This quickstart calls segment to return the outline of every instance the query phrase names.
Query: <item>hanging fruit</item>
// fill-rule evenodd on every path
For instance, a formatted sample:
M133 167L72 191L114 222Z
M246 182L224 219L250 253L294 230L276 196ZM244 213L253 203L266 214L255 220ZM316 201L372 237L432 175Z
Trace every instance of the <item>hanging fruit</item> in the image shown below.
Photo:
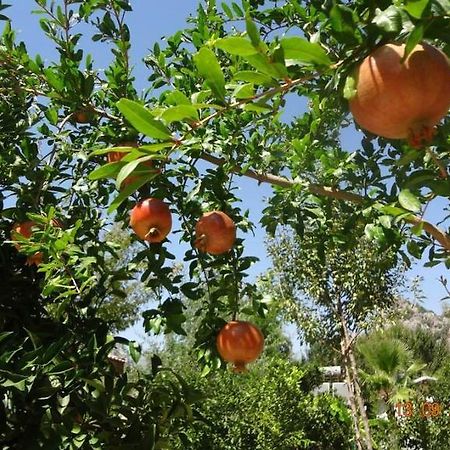
M434 128L447 113L450 106L450 67L448 58L439 50L425 43L416 46L403 62L405 45L389 44L381 46L362 61L355 74L356 94L349 101L350 110L356 122L363 128L377 135L391 139L407 139L412 146L417 147L430 142L434 133Z
M228 252L234 245L236 238L236 227L233 221L228 215L221 211L213 211L204 214L196 224L196 235L195 246L201 251L215 255L219 255Z
M235 372L242 372L246 371L246 364L253 362L259 357L263 350L264 346L264 338L262 333L258 327L249 322L243 321L231 321L224 326L220 331L217 337L216 342L217 348L220 355L225 361L233 363Z
M140 239L153 243L157 243L164 240L171 230L172 224L172 219L170 210L168 205L159 199L153 198L149 198L139 202L132 210L130 216L130 225Z

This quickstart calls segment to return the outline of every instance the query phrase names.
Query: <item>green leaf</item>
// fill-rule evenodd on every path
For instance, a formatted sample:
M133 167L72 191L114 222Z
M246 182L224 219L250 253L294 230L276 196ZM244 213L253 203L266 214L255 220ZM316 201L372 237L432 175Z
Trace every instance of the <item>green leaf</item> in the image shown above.
M421 204L420 202L415 195L411 193L410 189L405 189L400 192L400 193L398 197L399 202L402 207L410 211L415 212L419 212L421 209Z
M253 21L249 14L247 12L246 17L246 30L249 37L253 46L256 48L258 48L261 42L260 34L256 25Z
M399 166L406 165L410 164L411 162L423 157L422 154L415 149L410 149L405 152L405 153L399 160L395 162L395 165Z
M343 92L344 97L346 100L350 100L355 97L357 93L356 84L356 80L354 76L352 75L348 75L350 76L347 76Z
M89 174L88 178L91 180L96 180L100 179L105 178L115 177L120 170L123 164L124 163L118 162L108 163L96 169Z
M375 239L376 240L380 241L384 240L385 237L383 228L380 226L372 224L367 224L364 231L365 231L365 235L371 240Z
M434 170L419 170L411 173L408 177L403 184L404 188L413 189L421 188L425 186L429 186L429 182L434 180L436 176Z
M118 147L111 147L99 149L95 150L90 153L89 157L107 154L111 152L127 153L131 151L134 147L125 146L122 146Z
M245 99L252 98L254 95L254 88L253 84L249 83L237 87L233 93L233 96L237 99Z
M448 15L448 13L450 10L450 1L448 0L435 0L433 5L439 8L440 8L440 13L443 15Z
M421 18L425 10L430 2L430 0L406 0L406 3L403 8L412 16L417 19Z
M0 342L1 342L6 339L11 335L14 333L12 332L2 332L4 333L0 333Z
M420 237L422 235L424 227L424 223L422 221L412 227L411 230L411 232L415 235Z
M139 151L145 150L143 151L148 152L157 152L162 149L171 147L175 144L171 141L172 142L167 142L151 144L146 144L138 147Z
M406 60L406 59L418 43L422 41L424 33L424 28L423 24L419 24L421 25L416 26L409 35L406 43L404 57L403 55L402 61Z
M229 19L233 19L233 14L231 10L228 5L224 2L222 2L221 5L223 10Z
M136 159L130 162L123 167L121 169L117 176L116 183L116 187L119 189L123 182L141 163L152 160L158 157L160 155L149 155L151 156L147 156Z
M211 371L211 367L209 365L205 365L203 368L203 369L200 376L202 377L206 377Z
M134 341L130 341L128 346L131 358L132 358L135 363L139 363L138 362L141 356L141 347L138 343Z
M277 79L284 78L288 75L287 69L283 65L271 63L267 56L257 53L259 54L252 55L245 57L248 62L260 72L270 76Z
M108 213L114 212L120 205L124 201L133 193L143 185L148 182L152 180L157 174L156 173L145 177L141 177L133 182L126 186L114 200L111 204L108 209Z
M402 20L401 13L400 9L392 5L383 11L378 8L376 10L376 14L372 22L380 28L386 32L391 33L399 33L402 28Z
M214 52L208 48L204 47L194 56L194 61L201 76L204 77L208 85L219 100L223 102L225 99L225 79L220 65Z
M140 163L139 159L124 165L117 176L116 181L116 187L119 189L123 182L136 168Z
M269 86L276 86L278 85L273 78L265 74L257 72L249 71L240 71L235 74L233 78L234 80L250 82L258 85Z
M198 113L196 108L190 105L180 105L171 107L166 110L161 114L161 118L168 123L178 121L182 121L186 119L198 120Z
M58 77L58 76L52 69L48 68L44 70L44 74L47 80L51 87L55 89L56 91L60 91L64 89L64 83L62 79Z
M381 212L387 214L397 217L402 215L409 214L405 209L390 205L384 205L376 204L375 207L377 209Z
M349 7L339 4L335 4L332 8L330 12L330 22L333 29L340 37L342 39L350 42L361 41L361 39L354 13Z
M424 249L418 245L415 241L408 241L407 244L407 249L410 254L416 258L420 259L422 256L422 255Z
M267 104L258 102L259 103L247 103L244 107L243 109L246 111L261 112L266 112L272 108L268 105Z
M382 226L388 229L390 229L392 225L392 216L386 215L384 215L379 217L379 221Z
M111 147L95 150L91 152L89 156L95 156L107 154L111 152L128 153L134 151L138 151L142 153L150 153L157 152L160 150L174 146L174 141L166 142L151 144L146 144L138 147L138 148L129 146Z
M327 66L331 65L331 61L323 48L319 44L310 42L300 37L289 37L281 39L281 45L284 51L284 55L287 65L300 64L312 64L320 66Z
M240 7L234 2L232 2L232 7L235 12L239 17L243 17L244 15L244 13Z
M156 139L171 139L171 134L168 128L160 121L154 118L150 112L143 106L137 102L122 98L117 104L119 110L135 129L147 136Z
M177 105L189 105L192 103L189 99L185 94L180 91L176 90L175 90L168 93L165 98L165 103L176 106Z
M219 39L215 42L215 46L233 55L243 56L247 56L252 55L258 53L258 51L252 44L248 39L241 37L234 37L230 37Z

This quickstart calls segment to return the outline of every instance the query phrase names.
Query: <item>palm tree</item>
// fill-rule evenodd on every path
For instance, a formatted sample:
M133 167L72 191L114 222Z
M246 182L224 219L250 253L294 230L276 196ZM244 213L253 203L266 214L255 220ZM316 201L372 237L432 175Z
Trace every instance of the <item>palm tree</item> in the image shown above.
M393 407L395 403L407 400L411 400L415 394L412 384L413 379L421 373L427 365L414 360L413 354L406 344L398 339L377 333L369 337L358 344L358 349L363 358L363 366L365 369L360 371L363 380L369 389L376 392L379 398L385 402L388 408L387 413L393 416L394 411Z

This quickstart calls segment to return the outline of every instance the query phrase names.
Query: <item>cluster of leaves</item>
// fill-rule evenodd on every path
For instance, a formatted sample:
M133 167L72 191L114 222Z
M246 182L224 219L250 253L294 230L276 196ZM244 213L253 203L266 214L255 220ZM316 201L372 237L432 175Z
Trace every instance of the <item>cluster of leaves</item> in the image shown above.
M38 0L37 4L41 27L57 48L60 60L47 65L39 55L31 57L23 43L16 43L10 22L6 23L0 46L2 83L0 95L1 145L0 297L0 447L6 448L119 448L123 446L164 448L169 435L174 439L178 424L190 418L190 388L174 374L162 371L157 358L150 372L118 375L109 361L109 355L116 343L129 344L131 357L137 361L140 349L136 343L111 337L110 332L135 320L135 310L130 310L123 288L142 268L117 254L118 246L104 237L105 226L110 220L103 215L114 185L88 180L87 175L97 166L99 159L89 161L87 154L91 148L105 142L109 145L136 136L136 132L121 121L105 120L116 111L115 103L121 97L134 95L126 56L129 40L123 20L123 12L131 7L124 1L52 2ZM118 48L103 81L93 70L93 58L88 54L83 67L83 51L77 45L82 35L72 33L81 20L95 22ZM31 240L17 237L20 252L11 244L12 225L31 219L35 224ZM42 252L44 262L37 267L26 265L26 255ZM116 23L105 28L106 17L115 17Z
M159 445L161 449L169 436L173 439L180 422L189 419L191 399L189 387L173 374L161 371L161 361L154 357L152 370L145 374L117 373L107 357L116 344L128 344L127 340L111 337L107 323L95 317L85 300L67 302L68 295L55 300L42 295L39 287L40 275L17 258L14 251L7 252L5 245L1 251L0 278L0 301L2 308L0 323L0 433L0 444L4 449L23 448L122 448L121 441L136 447ZM140 349L130 341L131 355L137 359ZM179 404L185 405L182 414L179 410Z
M185 367L183 374L186 379L197 386L204 394L205 398L197 408L197 418L186 431L186 441L180 446L174 448L196 449L200 448L221 449L243 449L252 448L262 450L312 448L316 446L325 449L350 449L352 445L350 428L351 422L347 409L339 399L327 395L315 396L308 392L320 382L320 375L316 368L299 365L275 355L253 366L251 372L237 378L234 374L227 372L217 372L207 378L202 378L198 369Z

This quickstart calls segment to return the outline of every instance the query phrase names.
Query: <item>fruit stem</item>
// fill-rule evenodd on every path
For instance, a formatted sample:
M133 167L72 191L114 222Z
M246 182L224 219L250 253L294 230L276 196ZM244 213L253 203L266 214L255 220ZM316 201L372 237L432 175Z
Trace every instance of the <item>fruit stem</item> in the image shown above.
M413 127L409 130L408 143L414 148L421 148L427 145L431 142L433 138L435 133L435 129L426 125L420 125Z
M244 373L248 372L248 368L247 370L246 365L244 362L235 362L232 370L233 370L234 373Z
M153 227L146 233L145 238L146 240L149 237L155 237L159 234L159 230L157 228Z

